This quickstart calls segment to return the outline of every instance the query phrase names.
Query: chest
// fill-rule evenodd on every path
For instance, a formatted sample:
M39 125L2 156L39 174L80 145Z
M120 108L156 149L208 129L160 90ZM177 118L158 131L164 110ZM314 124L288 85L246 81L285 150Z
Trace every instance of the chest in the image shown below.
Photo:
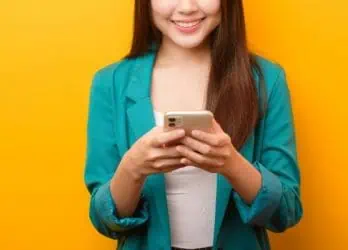
M151 87L151 98L153 103L154 109L163 112L171 110L195 110L204 109L206 96L206 91L209 80L208 70L195 69L185 70L179 68L175 69L157 69L155 68L153 73Z

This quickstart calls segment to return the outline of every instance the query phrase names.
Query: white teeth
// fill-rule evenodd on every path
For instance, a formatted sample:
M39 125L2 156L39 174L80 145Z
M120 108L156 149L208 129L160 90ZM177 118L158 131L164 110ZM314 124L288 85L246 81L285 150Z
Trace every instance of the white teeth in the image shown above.
M189 23L185 22L175 21L175 24L184 28L189 28L194 26L198 24L198 22L199 24L201 20L200 20L193 22Z

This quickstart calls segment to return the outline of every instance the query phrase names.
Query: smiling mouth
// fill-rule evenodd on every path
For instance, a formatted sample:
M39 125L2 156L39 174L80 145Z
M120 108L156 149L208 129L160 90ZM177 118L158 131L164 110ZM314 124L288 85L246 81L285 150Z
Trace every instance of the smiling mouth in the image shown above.
M183 28L190 28L195 26L202 22L205 18L200 18L202 19L197 19L199 20L189 22L185 21L179 21L171 20L171 22Z

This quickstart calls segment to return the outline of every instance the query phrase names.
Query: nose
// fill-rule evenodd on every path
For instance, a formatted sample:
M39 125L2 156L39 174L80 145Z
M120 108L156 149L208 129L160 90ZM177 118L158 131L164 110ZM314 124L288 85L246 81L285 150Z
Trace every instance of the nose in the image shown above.
M196 12L198 10L198 6L197 5L196 0L179 0L179 2L177 6L177 9L180 14L190 14Z

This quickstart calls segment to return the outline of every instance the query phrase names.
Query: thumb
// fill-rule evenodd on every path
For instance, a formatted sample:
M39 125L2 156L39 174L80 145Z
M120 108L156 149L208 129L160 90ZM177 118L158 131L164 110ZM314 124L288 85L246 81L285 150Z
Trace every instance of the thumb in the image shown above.
M220 125L216 120L214 117L213 122L213 130L217 132L222 132L223 131Z

